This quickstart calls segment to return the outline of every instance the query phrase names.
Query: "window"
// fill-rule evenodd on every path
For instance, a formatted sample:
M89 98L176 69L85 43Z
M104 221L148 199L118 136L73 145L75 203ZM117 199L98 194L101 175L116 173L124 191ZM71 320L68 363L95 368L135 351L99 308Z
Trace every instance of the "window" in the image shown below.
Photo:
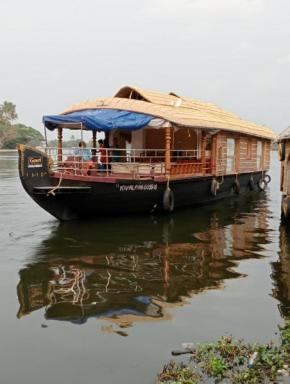
M258 141L257 144L257 169L263 168L262 167L262 141Z
M229 172L234 172L235 170L235 140L231 138L228 138L227 141L227 158L226 171Z
M247 140L247 154L246 159L251 159L252 157L252 140Z

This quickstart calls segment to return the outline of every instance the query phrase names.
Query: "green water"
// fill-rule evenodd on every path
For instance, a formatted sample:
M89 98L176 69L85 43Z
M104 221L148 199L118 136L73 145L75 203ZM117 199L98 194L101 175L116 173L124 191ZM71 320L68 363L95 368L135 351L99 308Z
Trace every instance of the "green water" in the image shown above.
M32 384L61 383L152 383L156 374L169 359L171 350L180 348L181 342L202 342L215 340L223 333L230 332L249 341L266 342L275 336L277 324L290 314L290 258L289 253L290 235L289 228L280 221L279 164L273 153L271 173L272 181L267 192L254 192L211 205L175 212L171 216L133 217L60 223L36 205L24 191L18 178L16 153L0 153L0 238L1 242L0 317L0 382L5 384L26 383Z

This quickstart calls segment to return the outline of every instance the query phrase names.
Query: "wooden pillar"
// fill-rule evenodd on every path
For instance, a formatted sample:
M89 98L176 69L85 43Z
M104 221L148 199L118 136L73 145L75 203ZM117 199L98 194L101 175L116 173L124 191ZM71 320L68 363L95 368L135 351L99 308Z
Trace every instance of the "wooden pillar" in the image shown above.
M213 135L212 140L212 144L211 161L211 173L215 176L216 176L216 172L217 156L217 136L215 135Z
M202 133L202 172L204 176L206 169L205 171L206 165L206 158L205 154L206 150L206 134L203 130Z
M92 139L93 143L93 148L92 153L93 157L93 161L96 161L96 154L97 138L97 131L93 131Z
M238 173L240 172L240 139L238 136L235 140L235 172Z
M165 130L165 147L166 151L165 156L165 171L166 175L170 175L171 167L171 129L170 127L166 127Z
M262 142L262 157L261 159L263 172L266 168L265 166L266 152L266 143L264 139Z
M62 140L63 134L62 136L63 131L62 133L62 129L60 126L58 129L58 162L62 162L63 157L62 154L63 156L62 147Z

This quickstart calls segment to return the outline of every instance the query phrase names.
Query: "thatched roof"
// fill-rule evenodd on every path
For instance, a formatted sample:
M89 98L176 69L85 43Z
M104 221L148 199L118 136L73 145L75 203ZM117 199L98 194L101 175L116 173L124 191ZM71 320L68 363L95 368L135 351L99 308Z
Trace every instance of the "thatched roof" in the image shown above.
M242 133L244 134L271 139L276 139L275 133L270 129L260 125L243 120L234 114L220 108L216 105L212 103L208 103L188 98L184 98L174 93L166 94L149 91L133 87L126 86L120 89L114 97L104 97L86 101L73 105L61 113L66 114L76 111L91 109L115 109L146 114L169 121L174 125L189 128L216 129Z
M284 140L289 140L290 138L290 127L289 127L283 131L278 137L277 142L280 142Z

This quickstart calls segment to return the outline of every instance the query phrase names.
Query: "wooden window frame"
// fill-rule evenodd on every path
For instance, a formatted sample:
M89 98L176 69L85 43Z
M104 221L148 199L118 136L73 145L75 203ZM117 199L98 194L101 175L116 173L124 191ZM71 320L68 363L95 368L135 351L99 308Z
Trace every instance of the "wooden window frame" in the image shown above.
M227 148L226 165L226 173L235 173L236 171L236 144L237 146L236 138L232 137L228 137L226 138ZM233 140L234 142L234 154L233 156L229 156L228 153L228 140ZM233 159L233 166L231 170L228 170L228 159Z

